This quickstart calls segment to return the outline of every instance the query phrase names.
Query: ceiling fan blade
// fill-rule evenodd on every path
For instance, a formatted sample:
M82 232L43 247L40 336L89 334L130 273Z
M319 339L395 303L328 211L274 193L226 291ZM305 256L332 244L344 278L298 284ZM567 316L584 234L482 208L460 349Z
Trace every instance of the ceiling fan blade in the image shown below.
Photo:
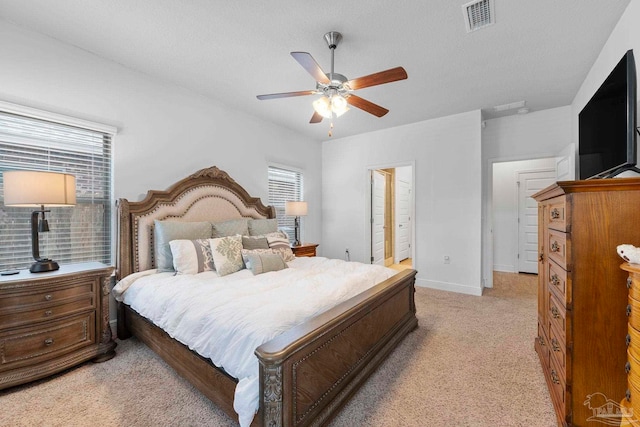
M317 92L314 90L308 90L306 91L302 91L290 92L259 95L256 97L260 100L264 100L281 98L301 96L312 95Z
M355 90L377 85L388 83L400 80L407 79L407 74L403 67L398 67L379 72L350 80L347 83L352 90Z
M291 56L310 74L311 74L316 81L322 83L326 84L330 83L330 82L327 76L315 60L309 53L305 52L291 52Z
M318 113L314 111L314 113L311 118L309 123L319 123L323 120L323 116Z
M381 117L387 114L389 110L382 107L369 101L355 95L351 94L346 100L349 104L353 106L376 116Z

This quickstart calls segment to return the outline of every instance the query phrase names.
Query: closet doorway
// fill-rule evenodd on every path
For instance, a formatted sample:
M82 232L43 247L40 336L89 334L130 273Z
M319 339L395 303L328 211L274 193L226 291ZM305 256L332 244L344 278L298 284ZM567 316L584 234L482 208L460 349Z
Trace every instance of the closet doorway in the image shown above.
M407 268L413 268L413 205L414 201L413 192L413 166L398 166L394 167L369 169L370 179L370 235L371 263L385 266L400 270Z

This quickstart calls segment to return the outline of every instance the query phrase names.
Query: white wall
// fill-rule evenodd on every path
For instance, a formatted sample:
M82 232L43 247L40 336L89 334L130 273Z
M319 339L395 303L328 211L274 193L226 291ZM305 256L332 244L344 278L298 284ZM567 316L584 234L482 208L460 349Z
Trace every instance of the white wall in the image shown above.
M578 116L580 112L628 49L633 49L637 71L640 71L640 24L640 0L631 0L625 11L604 46L577 93L571 105L572 113L572 140L579 149L578 130ZM640 164L640 149L637 156Z
M331 257L343 258L345 248L349 248L352 260L366 262L370 254L370 241L367 204L370 199L367 169L371 167L392 167L414 163L415 219L414 223L416 239L414 268L418 270L418 285L480 295L480 216L481 203L480 110L464 113L375 132L324 142L322 148L323 181L322 190L324 255ZM444 265L443 258L450 255L451 263Z
M556 170L556 158L493 163L493 198L492 202L493 224L493 271L518 272L517 257L518 249L518 188L517 184L518 172L545 169Z
M483 214L482 225L482 279L485 286L492 287L493 275L493 215L491 205L492 197L492 183L493 165L498 162L545 158L558 156L565 152L571 141L572 110L570 106L566 106L520 115L515 115L486 120L482 135L482 210Z
M305 200L309 201L309 214L305 219L305 240L321 243L321 144L293 132L229 108L217 101L128 69L79 49L0 20L0 83L0 100L115 126L120 130L114 140L114 193L116 198L140 200L148 189L161 189L201 168L215 165L226 171L253 196L261 198L266 205L268 196L267 165L271 162L298 167L304 172Z

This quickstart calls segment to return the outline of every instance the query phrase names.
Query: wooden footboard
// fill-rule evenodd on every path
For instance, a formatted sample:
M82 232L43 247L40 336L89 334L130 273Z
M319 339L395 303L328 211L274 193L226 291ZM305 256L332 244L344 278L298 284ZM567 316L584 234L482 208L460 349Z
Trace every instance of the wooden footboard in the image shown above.
M251 426L313 426L326 424L330 420L410 330L417 326L414 297L415 270L405 270L365 292L298 326L259 347L255 352L260 362L260 409ZM124 304L119 304L118 335L122 339L132 334L147 345L180 374L234 419L238 416L233 409L233 396L236 380L217 368L208 360L191 351Z

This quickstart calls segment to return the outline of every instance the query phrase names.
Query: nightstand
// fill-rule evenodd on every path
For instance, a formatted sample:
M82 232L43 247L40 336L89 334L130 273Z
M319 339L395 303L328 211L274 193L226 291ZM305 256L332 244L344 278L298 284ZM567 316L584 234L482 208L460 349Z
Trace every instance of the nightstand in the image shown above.
M297 257L316 257L316 248L320 244L310 243L302 243L299 245L295 245L291 247L293 254Z
M89 360L100 362L108 360L114 356L116 344L113 340L109 323L109 296L112 267L97 262L61 265L59 270L45 273L31 273L24 269L18 274L0 277L0 389L13 386L49 376Z

